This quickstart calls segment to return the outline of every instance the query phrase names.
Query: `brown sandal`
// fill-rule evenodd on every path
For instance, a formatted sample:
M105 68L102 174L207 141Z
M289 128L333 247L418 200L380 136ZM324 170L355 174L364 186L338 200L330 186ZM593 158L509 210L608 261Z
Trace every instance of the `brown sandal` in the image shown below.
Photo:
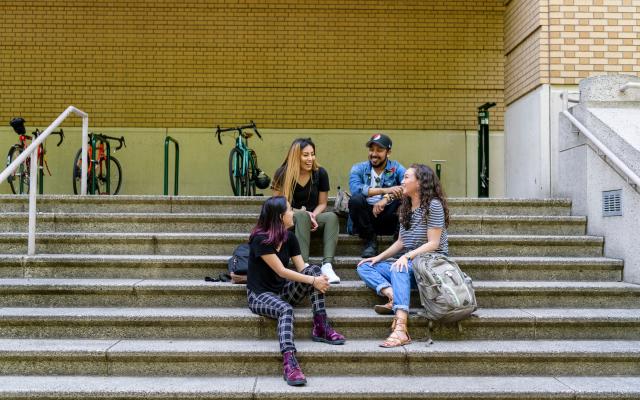
M392 332L384 342L378 346L385 348L390 348L397 347L409 344L412 342L411 338L408 333L407 328L407 320L396 317L394 317L393 322L391 328ZM401 332L405 334L407 338L402 340L399 336L398 338L397 332Z
M393 300L391 300L387 303L382 305L375 305L374 310L377 314L385 315L389 315L393 314Z

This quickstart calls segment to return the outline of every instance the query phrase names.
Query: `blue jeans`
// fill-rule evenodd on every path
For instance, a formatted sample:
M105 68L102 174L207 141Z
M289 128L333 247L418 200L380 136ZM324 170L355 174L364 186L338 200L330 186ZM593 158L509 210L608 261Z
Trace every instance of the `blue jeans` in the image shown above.
M390 269L394 261L390 260L386 260L373 265L370 263L365 263L357 267L357 271L360 277L368 287L376 291L377 295L384 296L380 291L385 288L391 287L393 291L393 311L400 309L409 312L410 298L410 292L412 288L417 288L412 266L411 261L409 261L409 270L400 272Z

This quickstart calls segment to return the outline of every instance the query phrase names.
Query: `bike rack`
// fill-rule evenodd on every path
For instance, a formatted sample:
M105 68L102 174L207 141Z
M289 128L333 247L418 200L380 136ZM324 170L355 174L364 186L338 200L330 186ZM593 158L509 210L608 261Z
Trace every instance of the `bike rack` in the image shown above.
M0 182L6 180L10 174L14 172L24 160L32 154L44 142L51 132L56 129L72 112L82 118L82 167L81 194L86 194L87 187L86 180L88 167L86 158L87 154L88 132L88 114L72 106L70 106L46 129L6 168L0 174ZM36 198L38 174L36 172L34 179L30 179L29 206L28 254L29 256L35 255L36 207ZM37 157L31 157L31 171L37 171Z
M179 143L173 138L168 135L165 139L164 148L164 180L163 193L165 196L168 195L168 186L169 164L169 143L172 142L175 148L174 175L174 195L178 196L179 178Z

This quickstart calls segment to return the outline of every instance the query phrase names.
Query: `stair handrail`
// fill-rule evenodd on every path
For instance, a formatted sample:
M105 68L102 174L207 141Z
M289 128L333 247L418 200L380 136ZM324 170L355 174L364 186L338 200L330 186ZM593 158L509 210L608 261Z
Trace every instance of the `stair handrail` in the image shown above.
M627 89L632 88L640 88L640 82L632 82L628 81L630 82L625 83L619 90L624 93Z
M622 161L605 145L586 127L569 112L566 106L566 102L564 102L561 114L567 118L571 124L577 128L579 132L583 134L596 148L596 153L603 159L612 163L617 168L619 172L623 174L623 178L636 190L640 190L640 177L633 171ZM568 99L568 94L565 90L563 98Z
M0 183L5 180L24 162L26 158L33 154L49 135L53 131L72 113L82 117L82 157L81 194L86 196L87 186L86 178L88 169L87 158L88 130L88 114L80 110L73 106L69 106L64 112L60 114L56 120L39 135L32 142L17 158L0 173ZM37 155L31 158L30 171L35 171L30 178L29 201L29 219L28 242L28 255L35 255L36 207L37 181L38 176Z

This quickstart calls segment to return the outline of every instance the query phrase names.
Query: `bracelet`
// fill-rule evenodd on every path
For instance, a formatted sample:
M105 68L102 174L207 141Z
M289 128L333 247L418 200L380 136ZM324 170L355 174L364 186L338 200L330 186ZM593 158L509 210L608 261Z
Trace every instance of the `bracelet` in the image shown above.
M315 276L313 276L312 286L314 286L315 282Z

